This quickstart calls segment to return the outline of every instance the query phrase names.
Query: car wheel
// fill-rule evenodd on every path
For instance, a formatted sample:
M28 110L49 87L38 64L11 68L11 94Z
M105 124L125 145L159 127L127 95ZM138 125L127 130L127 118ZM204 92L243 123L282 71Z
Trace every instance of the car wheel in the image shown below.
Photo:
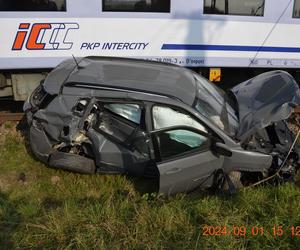
M244 187L244 186L241 181L241 172L239 171L231 171L228 175L228 177L232 183L235 189L239 189L243 187ZM228 181L224 181L224 183L222 187L223 192L224 191L228 191L229 190L229 186Z
M78 173L85 174L95 174L96 170L96 166L95 165L94 160L84 157L79 155L61 152L56 152L52 154L51 154L49 158L49 166L57 169L61 169Z

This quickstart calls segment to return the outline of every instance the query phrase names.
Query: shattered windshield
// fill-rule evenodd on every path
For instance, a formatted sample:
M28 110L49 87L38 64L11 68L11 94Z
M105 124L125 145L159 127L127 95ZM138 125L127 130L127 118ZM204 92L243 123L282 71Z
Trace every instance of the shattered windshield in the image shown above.
M238 127L238 119L236 115L234 110L228 102L226 93L222 90L204 78L197 75L195 75L197 90L196 99L194 104L194 108L204 116L207 118L221 129L225 131L228 135L233 136L236 134Z

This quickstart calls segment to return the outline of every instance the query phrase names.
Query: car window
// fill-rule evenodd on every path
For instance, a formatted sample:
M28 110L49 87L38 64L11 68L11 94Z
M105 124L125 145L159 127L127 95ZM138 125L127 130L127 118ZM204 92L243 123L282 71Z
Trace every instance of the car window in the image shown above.
M94 128L98 131L102 133L104 133L108 136L115 139L119 142L126 144L126 145L131 143L135 137L135 134L138 132L139 124L133 122L129 122L129 119L120 119L121 115L112 115L112 111L108 108L112 105L110 104L104 104L104 106L97 108L95 112L98 119L97 118L97 123L95 123ZM118 109L117 112L119 111Z
M154 128L155 130L162 129L175 126L188 126L199 130L203 132L208 132L206 128L194 119L189 115L181 111L177 110L174 108L164 106L160 106L156 105L158 106L154 106L152 111L153 117Z
M231 106L229 102L228 103L229 98L224 91L206 79L196 74L194 76L196 80L197 89L196 94L196 98L193 107L200 113L221 129L225 131L228 135L235 135L238 128L238 118L236 114L235 109Z
M141 109L139 105L133 104L121 104L115 103L117 104L106 104L104 107L112 112L137 124L140 124L141 114Z
M183 129L175 129L173 130L163 131L156 133L157 142L160 154L161 161L167 160L167 159L191 152L195 150L205 150L209 148L209 142L208 138L195 132Z

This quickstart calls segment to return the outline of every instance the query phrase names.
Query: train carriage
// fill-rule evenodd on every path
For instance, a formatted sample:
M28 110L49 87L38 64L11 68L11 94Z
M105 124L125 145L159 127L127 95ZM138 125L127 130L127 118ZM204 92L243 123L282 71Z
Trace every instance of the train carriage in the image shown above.
M193 67L196 71L206 73L209 68L222 68L226 80L226 72L230 72L230 78L234 83L233 77L247 71L246 79L258 69L281 68L286 69L296 77L300 66L300 0L143 0L21 0L0 0L0 96L13 96L15 100L24 100L30 92L45 75L50 70L63 60L71 57L96 56L107 56L136 58L173 63L187 67Z

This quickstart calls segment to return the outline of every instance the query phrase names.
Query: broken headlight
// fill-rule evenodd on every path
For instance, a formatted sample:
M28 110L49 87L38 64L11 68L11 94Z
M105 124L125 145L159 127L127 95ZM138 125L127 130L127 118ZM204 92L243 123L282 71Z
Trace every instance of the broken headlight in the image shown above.
M41 83L33 92L30 97L29 102L31 106L31 110L33 108L37 108L41 109L46 108L49 103L53 100L55 96L48 94Z

